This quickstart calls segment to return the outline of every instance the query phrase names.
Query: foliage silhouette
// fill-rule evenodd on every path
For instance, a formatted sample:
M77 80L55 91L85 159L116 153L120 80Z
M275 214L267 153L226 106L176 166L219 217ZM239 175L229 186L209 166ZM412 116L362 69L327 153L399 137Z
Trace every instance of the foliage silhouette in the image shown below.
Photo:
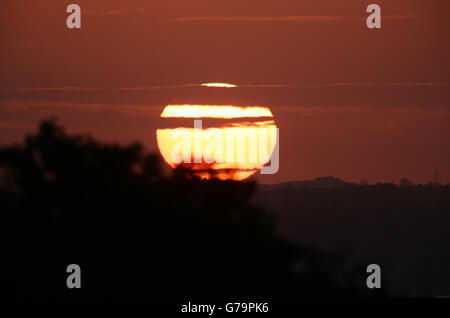
M203 180L190 176L189 169L179 168L171 175L164 175L159 156L145 153L142 146L136 144L126 147L102 144L89 137L69 136L53 119L42 123L37 134L27 137L24 144L0 149L0 173L1 239L5 260L1 280L1 288L10 295L53 296L137 296L274 295L354 295L358 289L351 286L338 286L320 264L327 256L316 250L300 246L277 237L274 233L275 219L248 202L256 186L254 182ZM80 264L82 272L82 289L70 291L66 286L66 266L73 263Z

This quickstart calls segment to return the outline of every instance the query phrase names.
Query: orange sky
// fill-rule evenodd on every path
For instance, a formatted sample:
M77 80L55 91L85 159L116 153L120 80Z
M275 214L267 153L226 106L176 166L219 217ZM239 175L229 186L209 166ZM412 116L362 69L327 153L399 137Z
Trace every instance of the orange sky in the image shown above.
M119 0L75 1L45 0L23 1L3 0L0 16L0 145L21 140L25 133L33 131L40 119L54 115L72 132L91 133L102 140L122 142L141 141L151 150L156 150L155 130L161 125L160 113L166 104L257 105L270 107L280 130L280 169L277 175L260 177L261 182L271 183L330 175L356 182L398 181L405 176L418 183L429 182L436 168L444 182L450 182L450 2L446 0L365 1L359 0L279 0L198 1L178 0ZM68 30L65 24L65 7L71 3L78 3L82 10L82 30ZM382 29L370 30L365 27L365 9L369 3L378 3L382 9ZM198 85L215 82L236 83L238 88L207 88Z

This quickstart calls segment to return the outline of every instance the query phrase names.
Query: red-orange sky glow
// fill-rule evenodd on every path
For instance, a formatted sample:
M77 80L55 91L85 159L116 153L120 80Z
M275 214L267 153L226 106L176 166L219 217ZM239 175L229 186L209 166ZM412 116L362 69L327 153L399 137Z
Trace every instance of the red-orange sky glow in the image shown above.
M206 0L121 0L73 1L82 7L82 29L70 31L66 26L66 6L72 2L53 0L18 1L3 0L0 16L0 145L21 141L26 134L35 131L40 120L54 115L72 133L89 133L102 140L124 143L140 141L151 151L158 151L155 131L161 124L161 113L166 105L261 105L270 109L280 130L280 164L278 174L259 176L259 182L273 183L332 175L348 181L397 182L405 176L416 183L429 182L436 168L443 182L450 182L450 2L446 0L400 0L394 1L326 0L247 0L214 1ZM366 6L375 2L382 7L382 29L370 30L365 26ZM209 83L234 85L203 85Z

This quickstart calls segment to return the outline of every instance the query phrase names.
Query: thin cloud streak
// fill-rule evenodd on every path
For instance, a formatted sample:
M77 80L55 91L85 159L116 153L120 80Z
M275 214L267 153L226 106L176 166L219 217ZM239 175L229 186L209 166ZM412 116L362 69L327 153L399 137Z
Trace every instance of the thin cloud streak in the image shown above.
M252 84L238 85L238 87L245 88L324 88L345 87L349 87L353 86L358 87L388 87L411 86L418 87L423 86L442 87L446 87L450 86L450 82L388 82L384 83L378 82L336 82L334 83L310 84L298 84L294 85L290 84Z
M39 101L16 100L12 101L0 101L0 110L9 111L41 111L58 109L63 110L96 111L119 111L131 115L147 115L159 117L161 113L161 105L131 105L111 104L89 103L81 103L70 101ZM450 110L441 109L419 108L409 108L388 106L372 107L366 107L362 106L356 107L341 107L319 106L286 106L272 106L271 109L278 114L285 113L290 115L295 114L302 116L308 116L324 114L328 115L342 113L354 114L375 113L408 113L444 116L450 116Z
M305 116L320 116L324 115L331 116L339 114L340 115L351 115L353 118L355 115L372 114L413 114L437 116L450 116L450 110L440 109L418 108L393 107L391 106L367 107L362 106L356 107L346 107L314 106L297 106L293 107L287 106L274 106L270 108L277 114L283 113L288 114L290 118L292 115Z
M233 16L229 17L211 16L205 16L203 17L187 17L171 18L164 20L171 22L334 22L357 21L361 21L366 19L366 17L335 16L259 16ZM428 19L432 17L430 15L410 14L397 14L395 15L383 15L382 18L390 20L407 19Z
M130 90L130 91L137 90L151 90L168 89L181 88L196 87L200 87L203 85L200 83L198 84L190 84L170 85L148 86L141 86L125 87L113 88L91 87L70 86L52 87L36 87L20 88L16 88L0 89L0 91L5 92L22 92L45 91L89 91L112 90L121 90L125 91Z
M181 88L198 87L202 87L202 84L200 83L198 84L188 84L172 85L152 86L144 86L130 87L126 87L116 88L116 90L151 90L168 89Z
M294 21L303 22L320 22L341 21L356 20L360 20L360 18L337 16L285 16L273 17L265 16L261 17L253 16L247 16L221 17L217 16L211 16L207 17L188 17L174 18L166 19L166 21L176 22L199 21L199 22L204 21L231 22L235 21L252 22L290 22Z
M145 11L142 9L137 9L133 10L127 9L116 9L114 10L102 10L104 11L96 10L86 10L84 11L88 14L95 15L105 15L103 16L118 15L129 14L138 13L142 13Z
M127 115L140 117L141 116L159 117L161 110L161 105L124 105L108 104L86 103L80 103L69 101L25 101L17 100L15 101L0 101L0 111L18 112L41 111L53 111L57 110L66 111L84 111L88 112L99 111L103 112L106 111L114 111L123 113Z
M335 83L316 84L308 85L301 85L301 87L320 88L337 87L350 86L373 87L384 87L407 86L432 86L443 87L450 86L450 82L388 82L384 83L374 82L339 82Z
M232 88L327 88L350 87L399 87L403 86L420 87L450 87L450 82L421 82L416 82L346 82L325 83L311 84L288 84L284 83L262 84L236 84L235 87L229 87ZM56 87L38 87L18 88L0 89L1 92L24 92L47 91L99 91L104 90L133 91L142 91L168 89L185 88L197 87L198 88L205 88L213 89L222 87L207 86L203 83L199 83L197 84L162 85L152 86L136 86L113 88L91 87L68 86Z
M85 91L100 90L104 90L104 88L94 87L88 87L68 86L63 86L61 87L36 87L22 88L2 89L0 91L7 92L23 92L42 91Z

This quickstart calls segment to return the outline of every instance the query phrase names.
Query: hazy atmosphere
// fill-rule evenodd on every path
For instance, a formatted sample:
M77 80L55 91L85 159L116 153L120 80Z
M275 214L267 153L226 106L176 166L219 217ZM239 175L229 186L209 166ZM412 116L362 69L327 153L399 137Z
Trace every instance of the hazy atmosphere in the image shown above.
M426 183L433 179L436 169L441 183L450 181L450 81L449 2L434 0L376 1L382 8L382 29L370 30L365 25L367 1L354 0L342 1L208 1L204 0L130 1L77 1L82 10L82 29L69 30L66 25L65 1L7 1L2 2L0 17L0 145L21 141L26 133L34 132L40 119L56 116L69 132L91 134L103 141L117 141L124 145L140 140L149 151L157 151L155 130L162 124L160 114L167 104L269 106L280 130L280 168L277 174L259 177L259 182L272 184L292 180L303 180L332 175L351 182L399 182L404 176L416 183ZM203 87L199 84L214 82L236 84L234 88Z

